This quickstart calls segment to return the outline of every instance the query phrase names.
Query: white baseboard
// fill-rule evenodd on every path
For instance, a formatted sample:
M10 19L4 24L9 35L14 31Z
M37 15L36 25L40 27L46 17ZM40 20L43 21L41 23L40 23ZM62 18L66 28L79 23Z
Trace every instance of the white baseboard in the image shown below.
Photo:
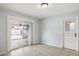
M48 45L61 48L63 47L59 46L46 42L42 42L42 44Z

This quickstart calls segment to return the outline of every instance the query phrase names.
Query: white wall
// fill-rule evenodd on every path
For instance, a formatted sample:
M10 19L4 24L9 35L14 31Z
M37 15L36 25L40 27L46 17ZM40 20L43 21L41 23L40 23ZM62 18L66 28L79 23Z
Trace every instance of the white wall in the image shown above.
M41 34L41 41L42 43L54 46L58 47L62 47L62 43L63 35L62 36L63 32L63 19L65 18L69 18L77 16L79 16L79 12L70 12L72 13L68 13L60 15L55 16L41 20L40 19L41 32L40 30Z
M6 31L7 27L7 24L6 26L7 22L7 16L9 15L13 16L20 17L27 19L28 19L31 20L29 19L34 20L34 24L35 22L34 27L34 38L33 43L36 44L39 42L38 38L39 40L38 35L38 31L39 33L38 28L38 19L34 17L27 15L22 14L15 12L3 9L0 8L0 53L5 52L7 47L6 48L7 44L6 46L7 42L6 43L7 38L7 29Z

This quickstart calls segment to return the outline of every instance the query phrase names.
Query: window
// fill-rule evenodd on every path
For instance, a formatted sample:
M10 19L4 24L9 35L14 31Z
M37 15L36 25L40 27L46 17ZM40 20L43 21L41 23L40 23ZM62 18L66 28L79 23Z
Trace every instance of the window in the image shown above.
M17 25L19 24L12 24L11 27L11 39L22 39L23 37L22 32L23 28L22 24Z
M24 25L20 24L11 24L11 39L19 39L28 38L28 35L29 25L25 25L24 23Z

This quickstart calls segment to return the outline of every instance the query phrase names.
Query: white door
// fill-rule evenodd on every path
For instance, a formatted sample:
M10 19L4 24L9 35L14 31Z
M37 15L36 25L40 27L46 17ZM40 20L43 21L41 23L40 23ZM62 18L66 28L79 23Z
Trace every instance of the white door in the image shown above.
M71 49L79 51L78 50L78 19L76 18L71 18L69 19L64 19L64 48L68 48Z

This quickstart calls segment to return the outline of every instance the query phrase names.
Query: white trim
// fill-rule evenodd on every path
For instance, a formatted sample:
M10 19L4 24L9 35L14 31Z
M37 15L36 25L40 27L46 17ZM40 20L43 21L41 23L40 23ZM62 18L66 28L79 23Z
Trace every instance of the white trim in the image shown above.
M53 43L45 42L41 42L41 44L49 45L52 46L62 48L61 46L57 46L52 44Z
M77 25L78 29L77 27L78 33L77 31L78 41L78 47L77 51L79 52L79 21L78 17L79 19L78 15L76 18L78 22L77 21Z

